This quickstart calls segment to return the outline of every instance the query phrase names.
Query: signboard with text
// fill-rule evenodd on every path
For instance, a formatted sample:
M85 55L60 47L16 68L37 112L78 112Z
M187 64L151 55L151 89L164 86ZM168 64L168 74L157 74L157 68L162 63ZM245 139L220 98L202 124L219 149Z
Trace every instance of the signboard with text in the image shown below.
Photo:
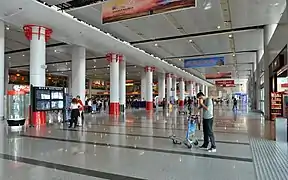
M163 13L184 8L187 8L196 7L196 0L108 0L110 1L105 1L102 5L102 23L108 23L135 18L140 17Z
M232 73L230 72L218 72L220 73L211 74L207 74L205 75L206 79L231 79L232 77Z
M234 80L222 80L218 81L215 81L215 85L217 86L226 87L235 87L235 83Z
M225 64L224 57L210 57L206 58L184 59L184 68L195 68L208 67L221 66Z

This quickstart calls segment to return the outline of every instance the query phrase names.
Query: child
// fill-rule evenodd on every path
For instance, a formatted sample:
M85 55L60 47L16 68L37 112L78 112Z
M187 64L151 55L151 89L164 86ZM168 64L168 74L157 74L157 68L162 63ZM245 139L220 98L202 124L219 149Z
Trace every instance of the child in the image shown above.
M75 98L73 98L70 106L71 112L71 117L70 124L69 128L71 128L74 122L74 128L76 128L77 124L78 118L80 115L79 107L82 106L77 102L79 101Z

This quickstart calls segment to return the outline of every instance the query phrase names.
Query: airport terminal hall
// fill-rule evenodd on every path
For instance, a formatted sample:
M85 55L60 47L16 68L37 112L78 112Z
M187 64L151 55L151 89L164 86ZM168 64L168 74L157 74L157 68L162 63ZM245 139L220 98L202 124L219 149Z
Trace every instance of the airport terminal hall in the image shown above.
M288 0L0 0L0 180L288 180Z

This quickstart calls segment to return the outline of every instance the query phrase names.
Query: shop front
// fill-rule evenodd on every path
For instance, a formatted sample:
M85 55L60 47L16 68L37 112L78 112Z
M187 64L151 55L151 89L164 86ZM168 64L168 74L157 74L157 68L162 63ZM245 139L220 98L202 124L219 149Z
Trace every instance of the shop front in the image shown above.
M285 46L282 50L276 57L270 65L269 68L269 78L270 110L270 118L273 122L278 117L283 117L287 118L288 116L288 79L287 52L287 46Z

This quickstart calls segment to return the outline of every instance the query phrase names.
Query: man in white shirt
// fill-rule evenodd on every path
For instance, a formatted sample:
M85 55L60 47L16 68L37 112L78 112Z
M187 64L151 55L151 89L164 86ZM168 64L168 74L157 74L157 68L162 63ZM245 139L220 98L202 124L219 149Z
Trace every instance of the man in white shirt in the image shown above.
M205 149L206 149L210 152L216 152L216 148L215 139L213 131L213 125L214 113L213 102L211 98L205 98L205 95L201 92L200 91L197 95L197 97L199 100L199 109L203 108L203 128L204 138L204 142L202 146L199 147ZM209 139L211 143L211 146L208 150Z

